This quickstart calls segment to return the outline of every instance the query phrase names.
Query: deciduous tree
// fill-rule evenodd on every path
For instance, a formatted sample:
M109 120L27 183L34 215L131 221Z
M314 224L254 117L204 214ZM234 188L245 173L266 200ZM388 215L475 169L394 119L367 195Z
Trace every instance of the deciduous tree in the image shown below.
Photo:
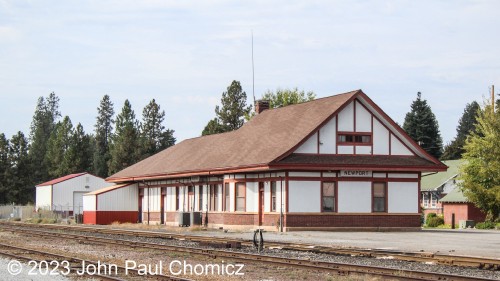
M306 92L302 90L300 92L297 88L289 89L285 88L285 89L278 88L275 92L268 90L262 97L263 100L267 100L271 103L269 104L270 108L276 108L283 107L288 105L300 103L315 100L316 96L312 91Z
M443 147L441 137L437 120L426 100L421 98L421 93L418 92L416 100L412 103L410 112L406 114L403 126L403 128L410 137L418 143L425 150L432 155L437 158L441 156Z
M500 220L500 121L500 110L493 111L490 104L480 109L477 119L476 131L472 133L467 139L464 147L465 151L463 155L465 162L461 168L460 183L463 189L464 195L479 208L487 214L487 220L491 221Z

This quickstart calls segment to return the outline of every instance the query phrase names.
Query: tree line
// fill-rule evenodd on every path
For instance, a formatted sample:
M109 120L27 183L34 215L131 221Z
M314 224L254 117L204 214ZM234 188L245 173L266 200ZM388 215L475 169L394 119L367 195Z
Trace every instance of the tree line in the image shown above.
M104 95L97 110L97 115L93 134L85 132L83 126L79 123L74 126L69 116L62 117L59 107L60 98L53 92L46 97L39 97L37 103L31 124L28 137L21 130L10 139L0 132L0 204L12 203L25 204L34 201L34 185L72 173L87 172L104 178L121 170L170 146L175 144L174 130L166 129L163 124L165 120L165 111L161 109L157 102L153 99L143 108L141 121L137 120L131 104L126 100L119 114L115 116L113 103L108 95Z

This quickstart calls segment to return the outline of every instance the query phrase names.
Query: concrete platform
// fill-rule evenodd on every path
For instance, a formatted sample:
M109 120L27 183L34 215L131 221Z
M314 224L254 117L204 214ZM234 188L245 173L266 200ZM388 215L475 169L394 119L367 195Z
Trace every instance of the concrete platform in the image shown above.
M412 232L332 232L308 231L281 233L271 232L264 233L264 240L271 241L296 242L344 247L352 247L378 249L382 249L417 252L421 251L448 254L500 258L500 231L496 230L478 230L474 229L462 230L458 230L424 229L424 230ZM249 239L253 238L253 233L247 232L239 232L197 231L190 234L209 235L232 238L239 237Z

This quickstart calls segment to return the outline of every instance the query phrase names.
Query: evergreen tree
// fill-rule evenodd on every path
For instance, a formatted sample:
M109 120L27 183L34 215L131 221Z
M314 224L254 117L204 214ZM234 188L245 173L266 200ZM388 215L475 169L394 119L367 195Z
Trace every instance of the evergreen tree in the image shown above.
M110 150L110 146L113 129L114 120L113 119L114 112L113 105L108 95L105 95L102 99L98 108L97 107L98 112L97 121L95 125L95 147L93 160L94 172L97 176L102 177L109 177L108 167L108 163L111 159Z
M35 184L40 183L49 179L49 162L46 156L47 152L48 142L57 120L61 115L59 111L59 99L53 91L45 100L42 96L38 99L30 129L30 133L29 137L30 141L30 147L29 152L30 162L32 166L32 179Z
M5 204L9 202L7 199L7 195L9 188L7 181L7 176L10 166L8 158L9 144L9 143L4 134L5 133L0 133L0 204Z
M444 160L460 159L464 151L463 147L465 144L466 139L469 134L475 131L477 114L480 107L478 103L474 101L466 106L463 114L459 121L459 125L457 127L457 134L454 140L450 144L445 147L443 154L441 158Z
M71 167L72 163L65 161L66 154L70 146L71 142L71 137L73 134L73 126L71 121L69 117L65 116L62 122L58 122L55 127L49 139L47 152L47 156L49 167L49 175L53 178L60 177L69 174L72 169Z
M299 91L298 88L288 89L282 89L278 88L275 92L268 90L262 97L263 100L268 100L270 108L276 108L283 107L288 105L301 103L314 100L317 96L311 91L307 92L307 93L303 91Z
M138 122L135 117L135 113L132 109L130 102L126 100L121 112L116 119L116 131L112 138L113 142L110 148L110 152L111 158L109 164L109 172L113 174L137 162L140 157L140 148Z
M73 131L70 140L69 146L64 157L63 166L68 168L67 173L91 172L92 168L93 158L92 141L90 136L86 134L82 126L79 122Z
M10 165L7 176L8 180L9 191L7 195L8 201L18 204L25 204L34 202L35 194L35 190L32 184L32 181L30 177L31 169L30 160L28 154L28 141L22 132L19 131L17 134L12 137L10 141L8 157Z
M493 111L490 104L484 107L484 109L480 110L477 118L476 129L467 139L464 149L463 159L465 159L464 165L461 167L460 184L463 189L464 195L480 209L484 211L487 215L486 219L490 221L500 220L500 110Z
M165 129L163 122L165 118L165 111L160 110L160 106L156 102L154 98L144 108L142 118L143 122L141 126L142 130L141 133L142 149L143 149L141 158L146 158L166 148L175 144L175 139L173 136L173 130Z
M227 89L227 91L222 93L221 103L222 107L216 106L215 111L217 117L209 122L201 134L206 135L215 132L226 132L235 130L239 128L243 125L246 116L250 113L252 106L247 106L246 103L247 98L246 94L242 89L240 82L234 80Z
M419 91L416 99L411 106L411 111L406 114L403 126L403 128L410 137L418 143L425 150L430 154L437 158L441 156L443 147L442 146L442 141L437 120L426 100L421 99L421 94Z

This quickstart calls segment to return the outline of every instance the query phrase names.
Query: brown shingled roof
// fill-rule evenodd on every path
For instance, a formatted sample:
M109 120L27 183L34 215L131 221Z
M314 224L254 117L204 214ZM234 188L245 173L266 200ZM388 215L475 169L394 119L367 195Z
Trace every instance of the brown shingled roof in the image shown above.
M194 175L203 175L235 171L265 170L272 165L290 163L291 158L286 159L296 148L340 110L358 96L369 99L361 90L349 92L281 108L266 110L253 118L239 129L231 132L188 139L131 166L109 177L107 181L122 182L145 179L156 179ZM406 157L407 166L420 167L426 170L442 169L443 165L438 160L423 152L433 163L419 157L412 158ZM370 158L373 165L381 165L378 161L373 162L374 158ZM360 156L353 156L361 161ZM391 161L397 158L390 157ZM416 159L421 159L426 163ZM352 161L346 159L342 161Z
M244 167L252 167L266 165L286 153L297 145L348 101L362 91L358 90L299 104L287 106L282 108L266 110L253 118L239 129L231 132L188 139L131 166L111 176L108 180L117 181L141 177L156 176L166 176L172 174L213 171L217 170Z

